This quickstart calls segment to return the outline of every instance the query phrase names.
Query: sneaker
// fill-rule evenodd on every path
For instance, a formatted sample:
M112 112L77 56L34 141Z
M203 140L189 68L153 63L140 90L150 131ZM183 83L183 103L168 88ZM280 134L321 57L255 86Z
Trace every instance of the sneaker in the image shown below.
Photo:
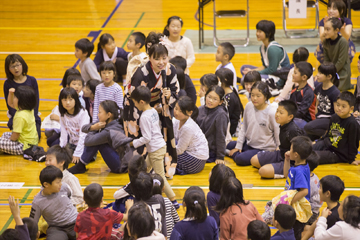
M274 79L270 78L266 80L266 82L270 88L274 89L278 89L275 83Z
M171 201L173 205L176 210L180 208L180 206L178 202L176 201L178 200L173 200L175 201Z
M270 89L270 94L271 92L272 97L275 97L279 95L280 93L280 91L276 89Z
M238 91L238 94L246 94L247 90L246 89L242 89Z
M85 173L87 171L86 166L87 165L85 165L80 161L77 163L72 167L68 169L69 172L73 174L78 174Z

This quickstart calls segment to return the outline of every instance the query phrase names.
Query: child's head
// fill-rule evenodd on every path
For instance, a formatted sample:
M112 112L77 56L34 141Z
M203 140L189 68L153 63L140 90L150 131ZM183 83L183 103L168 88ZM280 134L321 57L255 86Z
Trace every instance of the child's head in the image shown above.
M183 24L183 22L181 18L177 16L173 16L168 19L167 24L164 29L163 34L166 36L176 38L176 37L180 37L181 31Z
M14 80L14 78L18 78L18 77L27 75L28 69L28 67L26 63L22 57L20 55L16 54L11 54L7 56L5 60L5 71L7 79L12 80Z
M127 47L128 49L134 51L132 50L140 49L144 46L146 38L144 34L141 32L133 32L130 36L128 41L127 43Z
M107 54L112 55L115 50L116 46L115 41L112 35L108 34L109 33L105 33L100 36L100 37L98 45L98 49L100 49L100 48L105 50Z
M354 228L359 229L360 227L360 198L354 195L348 195L341 203L338 209L339 217Z
M291 140L290 157L291 160L305 160L309 157L313 150L312 145L312 143L309 137L305 136L299 136L295 137Z
M40 173L39 180L40 178L41 185L51 193L55 193L60 191L62 183L61 182L63 175L62 171L58 168L54 166L48 166L44 168Z
M297 106L293 101L289 100L284 100L279 102L277 110L275 115L275 119L277 123L281 125L281 126L286 124L293 120L293 119L297 112Z
M311 64L307 62L303 61L299 61L301 62L297 62L295 65L293 76L293 82L298 83L302 82L306 82L313 74L313 68Z
M59 96L59 105L58 105L61 116L64 116L65 113L76 116L78 114L82 108L79 98L79 97L75 89L69 87L65 87L67 88L62 89Z
M116 102L115 102L111 100L105 100L100 103L99 108L98 116L99 122L106 122L106 124L107 124L113 120L118 119L119 117L119 108Z
M46 157L45 165L48 166L54 166L58 168L63 171L63 170L68 168L68 164L72 161L72 155L70 150L66 147L63 148L58 145L53 145L55 146L50 147L47 152Z
M195 221L200 222L204 222L207 217L207 211L205 203L205 195L203 191L200 187L196 186L190 186L185 192L183 200L183 206L187 208L186 209L185 218L194 218Z
M274 22L266 20L260 20L256 25L256 36L258 41L263 41L267 39L270 42L275 40L275 32L276 30Z
M261 76L259 72L257 71L249 71L249 72L245 74L244 79L244 86L247 91L248 92L250 93L251 92L251 88L255 82L260 81L261 81Z
M257 81L259 82L255 82L251 88L250 97L251 95L251 100L254 106L258 109L262 109L263 107L266 103L271 97L272 96L270 92L269 86L265 83L261 81Z
M337 38L338 34L339 31L340 33L340 30L344 23L343 19L342 19L335 17L330 17L324 24L324 31L325 41L331 39L333 39Z
M153 192L152 190L153 195L158 194L160 194L161 195L164 188L164 181L163 179L159 174L155 173L156 174L152 174L153 184Z
M289 205L285 204L278 204L280 205L276 206L274 213L274 218L273 225L277 228L279 229L279 225L283 230L288 230L292 229L295 223L296 219L296 213L293 207Z
M254 220L250 222L247 227L247 235L249 240L270 240L271 234L271 232L269 226L264 222L260 220Z
M186 59L181 56L176 56L172 58L168 61L172 64L177 68L181 68L184 72L185 71L187 67L187 63Z
M215 74L219 79L223 87L229 87L233 85L233 79L234 75L232 71L230 69L226 68L219 68L215 73Z
M143 111L146 106L150 104L151 98L151 93L149 89L145 86L138 86L133 90L131 94L131 98L133 101L136 107L141 111Z
M328 17L332 17L339 18L346 17L347 15L347 8L345 2L341 0L329 0L328 4L327 5L327 9Z
M309 51L304 47L300 47L296 49L293 54L293 63L295 63L295 64L301 61L307 61L309 56Z
M217 86L219 82L218 77L214 74L210 73L203 75L200 79L201 87L203 87L205 92L206 92L213 86Z
M75 74L76 75L72 75L68 76L67 81L67 87L74 88L78 95L81 92L84 86L84 81L80 74L79 75Z
M317 168L319 164L319 155L314 151L313 150L309 156L308 156L306 160L309 166L310 170L310 172L313 172L315 168Z
M31 240L35 240L39 238L40 233L38 229L38 225L36 221L33 218L27 217L23 218L22 217L23 224L27 226L29 233L30 238Z
M94 45L90 40L86 38L83 38L79 40L75 43L75 54L76 58L86 57L90 57L94 49Z
M133 179L131 179L131 189L136 199L145 201L149 199L152 195L153 185L153 180L150 174L145 172L139 172L139 174Z
M218 164L214 166L210 173L209 180L209 190L215 193L220 194L221 188L224 181L225 180L230 177L236 177L234 171L230 168L227 166L223 164Z
M155 229L155 225L154 218L151 214L149 208L147 204L141 201L140 202L136 202L130 209L128 212L128 219L127 224L126 222L128 232L130 236L136 239L146 237L151 235Z
M13 229L6 229L0 236L0 240L23 240L20 235L18 231L19 230Z
M145 48L147 53L151 46L156 44L160 43L161 40L163 36L164 35L160 33L150 32L145 41Z
M338 202L342 193L344 192L345 188L344 182L337 176L333 175L327 175L320 179L320 186L319 191L320 199L321 201L325 201Z
M82 95L85 97L87 97L93 100L95 95L96 86L101 83L100 82L100 81L93 79L89 79L91 80L87 81L83 90L84 94Z
M244 200L242 184L241 183L237 178L233 177L229 177L224 180L220 191L221 195L219 201L216 206L216 210L220 212L220 214L222 214L227 211L228 208L234 204L238 205L238 206L241 210L241 208L239 204L243 204L247 205L248 203Z
M103 197L103 189L101 185L97 183L93 183L89 185L84 189L84 200L87 205L91 208L97 208L101 205Z
M112 83L114 80L116 76L116 69L115 64L111 61L104 61L106 62L102 62L100 66L100 73L102 80L104 84L104 85L108 85Z
M14 98L13 102L14 106L18 108L20 110L33 110L36 106L38 104L36 94L33 88L29 86L21 85L17 87L14 94Z
M323 62L318 68L317 81L320 82L332 82L337 88L339 83L339 78L335 65L331 62Z
M149 56L149 60L151 63L151 65L155 73L159 73L161 70L165 70L168 62L168 51L166 47L162 44L155 44L151 46L148 51Z
M206 107L210 108L211 109L215 108L221 105L222 105L224 98L225 94L224 89L218 86L213 86L206 92L205 97L205 101Z
M181 121L186 120L190 117L194 117L194 115L197 115L198 111L198 110L195 104L192 99L188 96L182 96L178 101L175 106L174 109L174 116L177 120Z
M67 80L70 75L80 75L79 69L78 71L76 68L70 68L66 70L63 77L61 84L64 89L67 85Z
M348 91L343 91L345 92L341 92L337 99L337 100L334 104L334 109L336 114L341 118L345 118L349 117L351 112L353 111L356 100L355 96L350 92Z
M230 43L229 42L225 42L220 44L215 55L217 63L218 62L230 62L233 57L235 54L235 50L234 46Z
M185 90L186 86L185 74L183 69L182 68L178 68L177 66L176 71L177 77L179 84L180 89L181 89Z
M143 156L139 155L134 155L130 160L128 166L128 171L130 182L134 180L133 179L137 177L137 175L141 172L146 172L147 168L145 160Z

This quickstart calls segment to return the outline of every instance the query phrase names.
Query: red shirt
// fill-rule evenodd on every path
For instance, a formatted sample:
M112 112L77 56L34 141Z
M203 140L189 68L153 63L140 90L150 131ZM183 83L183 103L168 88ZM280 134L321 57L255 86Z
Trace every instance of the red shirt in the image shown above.
M89 240L107 239L111 236L113 224L116 223L116 224L120 223L123 218L123 214L109 209L95 208L88 208L88 209L78 214L74 230L78 233L78 240L88 239Z

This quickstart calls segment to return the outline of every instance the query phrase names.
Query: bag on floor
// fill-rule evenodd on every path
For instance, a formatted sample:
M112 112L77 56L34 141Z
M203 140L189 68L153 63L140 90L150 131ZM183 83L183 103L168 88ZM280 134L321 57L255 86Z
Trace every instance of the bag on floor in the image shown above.
M46 159L46 153L44 150L44 148L36 145L32 145L32 146L24 151L23 155L24 159L31 160L29 161L44 162Z

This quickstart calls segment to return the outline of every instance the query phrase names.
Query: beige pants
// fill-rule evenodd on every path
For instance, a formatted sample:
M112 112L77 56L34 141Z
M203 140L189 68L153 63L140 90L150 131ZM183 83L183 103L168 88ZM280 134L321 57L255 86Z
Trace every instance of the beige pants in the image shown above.
M146 158L147 170L149 173L151 169L154 169L155 173L159 174L162 177L164 181L164 187L165 187L164 191L166 195L169 199L175 198L175 194L171 188L165 176L164 163L164 159L166 152L166 145L161 148L151 153L148 153L147 157Z

